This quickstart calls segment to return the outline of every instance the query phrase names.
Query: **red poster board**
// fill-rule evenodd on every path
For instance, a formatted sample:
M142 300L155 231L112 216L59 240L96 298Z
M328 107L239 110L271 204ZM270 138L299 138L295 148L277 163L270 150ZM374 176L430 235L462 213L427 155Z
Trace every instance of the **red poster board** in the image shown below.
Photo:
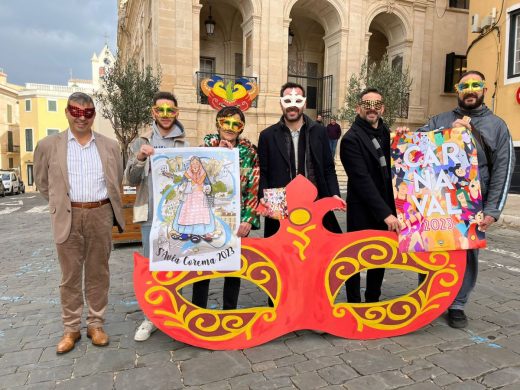
M281 220L280 230L272 237L265 239L246 238L242 240L241 270L231 272L149 272L147 259L135 253L134 287L137 299L146 316L161 330L176 340L208 349L223 350L247 348L262 344L292 331L307 329L326 332L341 337L355 339L370 339L394 336L409 333L426 325L443 313L452 302L460 288L465 269L466 253L462 251L408 254L399 252L396 233L380 231L367 231L338 234L327 231L321 223L325 213L340 206L338 199L328 198L315 201L318 191L304 176L299 176L287 186L288 218ZM422 285L405 296L383 302L355 304L335 303L335 299L349 277L363 270L384 267L424 273L427 278ZM225 276L240 277L254 283L272 299L274 307L256 307L225 311L204 309L194 305L179 294L181 288L201 279L221 278Z

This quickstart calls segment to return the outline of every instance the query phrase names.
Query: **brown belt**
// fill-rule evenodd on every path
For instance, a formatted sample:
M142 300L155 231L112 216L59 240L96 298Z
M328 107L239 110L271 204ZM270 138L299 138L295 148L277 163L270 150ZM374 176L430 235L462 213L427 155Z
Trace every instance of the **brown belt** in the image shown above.
M75 208L78 208L89 209L101 207L103 205L110 203L110 199L104 199L104 200L93 202L71 202L71 206Z

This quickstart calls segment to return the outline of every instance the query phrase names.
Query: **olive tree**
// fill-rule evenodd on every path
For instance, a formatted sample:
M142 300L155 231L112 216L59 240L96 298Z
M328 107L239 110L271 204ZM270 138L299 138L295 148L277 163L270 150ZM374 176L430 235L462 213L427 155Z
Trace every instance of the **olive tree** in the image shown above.
M368 65L365 59L358 74L351 75L348 85L344 106L338 113L339 119L346 120L352 123L356 115L356 107L359 102L359 93L368 87L375 88L380 91L383 97L385 108L383 117L386 123L389 127L393 125L398 117L402 117L403 113L407 111L408 98L412 81L410 80L408 70L403 71L398 67L393 68L385 53L380 62L375 62Z
M132 140L137 137L140 128L152 121L151 110L153 96L159 89L161 78L160 69L155 76L151 66L147 66L144 70L140 70L135 61L122 62L118 57L113 67L106 72L101 78L101 88L93 95L99 104L102 116L110 121L121 146L124 166L126 167L128 147Z

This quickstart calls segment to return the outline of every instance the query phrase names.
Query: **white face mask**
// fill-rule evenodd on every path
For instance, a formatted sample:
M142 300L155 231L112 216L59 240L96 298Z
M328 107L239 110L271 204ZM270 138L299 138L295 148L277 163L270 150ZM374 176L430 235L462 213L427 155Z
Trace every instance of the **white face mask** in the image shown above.
M284 96L280 97L280 100L282 107L286 109L290 107L297 107L298 109L302 108L305 104L306 100L306 98L299 94L298 93L295 88L292 88L291 93Z

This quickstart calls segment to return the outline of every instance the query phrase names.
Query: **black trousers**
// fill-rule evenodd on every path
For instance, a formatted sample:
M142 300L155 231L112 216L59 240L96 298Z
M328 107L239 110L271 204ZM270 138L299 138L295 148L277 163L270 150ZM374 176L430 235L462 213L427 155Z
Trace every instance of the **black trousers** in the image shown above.
M237 308L238 299L241 281L241 278L237 277L224 277L223 300L223 310L232 310ZM206 279L194 283L193 286L192 303L202 308L207 308L210 279Z
M384 276L385 270L384 268L376 268L374 269L367 270L367 284L365 294L365 302L378 302L381 294L381 288ZM361 278L359 272L351 277L345 282L347 297L347 301L350 303L361 303L360 282Z

